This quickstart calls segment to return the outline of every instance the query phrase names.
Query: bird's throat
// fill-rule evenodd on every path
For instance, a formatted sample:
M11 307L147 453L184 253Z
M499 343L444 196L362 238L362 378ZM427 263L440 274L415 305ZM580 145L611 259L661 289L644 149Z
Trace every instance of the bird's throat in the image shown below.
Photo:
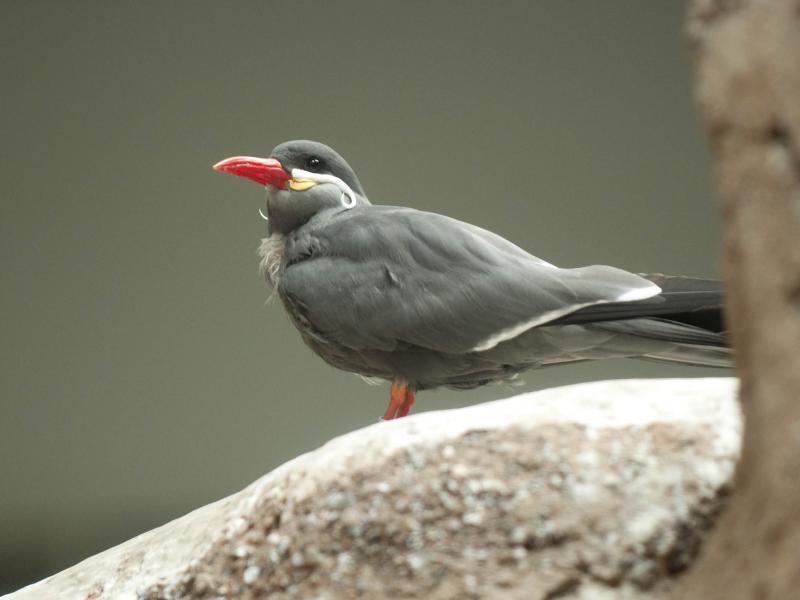
M262 275L271 287L277 288L280 278L280 269L285 249L285 239L283 234L275 232L270 234L267 238L262 239L258 251L259 256L261 257L259 268Z

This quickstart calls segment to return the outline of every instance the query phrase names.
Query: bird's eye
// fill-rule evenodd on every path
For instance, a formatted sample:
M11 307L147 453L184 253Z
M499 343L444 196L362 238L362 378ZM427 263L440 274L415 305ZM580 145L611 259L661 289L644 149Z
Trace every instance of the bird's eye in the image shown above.
M306 164L307 168L311 170L317 170L322 166L322 162L320 158L313 156L307 159Z

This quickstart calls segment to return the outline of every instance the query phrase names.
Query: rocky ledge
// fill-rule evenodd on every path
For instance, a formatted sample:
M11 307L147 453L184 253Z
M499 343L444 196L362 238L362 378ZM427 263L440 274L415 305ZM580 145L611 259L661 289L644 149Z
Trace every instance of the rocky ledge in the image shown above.
M664 599L672 585L692 563L729 490L740 447L740 419L734 379L610 380L551 389L458 410L424 413L351 432L285 464L234 495L204 507L5 597L9 600L59 598L143 600L205 598L337 599L341 598Z

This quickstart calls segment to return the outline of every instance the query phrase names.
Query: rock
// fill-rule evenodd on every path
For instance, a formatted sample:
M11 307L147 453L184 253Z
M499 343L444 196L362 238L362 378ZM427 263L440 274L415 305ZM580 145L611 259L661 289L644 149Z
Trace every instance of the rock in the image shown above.
M541 391L458 410L424 413L396 421L379 423L336 439L279 467L242 491L135 538L5 598L113 599L250 598L335 600L341 598L657 599L666 597L669 588L694 559L727 494L740 445L740 420L734 379L670 379L597 382Z

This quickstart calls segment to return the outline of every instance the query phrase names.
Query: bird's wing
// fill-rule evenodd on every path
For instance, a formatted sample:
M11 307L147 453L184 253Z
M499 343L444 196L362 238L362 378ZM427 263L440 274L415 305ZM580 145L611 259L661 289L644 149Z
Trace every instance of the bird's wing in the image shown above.
M604 265L563 270L533 256L508 241L486 230L440 215L399 207L373 206L345 211L310 222L300 236L286 244L286 263L278 289L285 301L321 338L359 350L391 350L401 345L413 345L449 353L463 353L488 349L531 328L588 306L602 303L634 301L658 295L660 287L634 274Z
M656 297L635 302L602 304L586 307L558 319L551 324L581 324L623 320L644 317L655 317L701 328L716 333L723 332L722 308L724 301L724 287L721 281L680 276L668 276L660 274L639 274L644 278L650 280L661 288L661 293Z

